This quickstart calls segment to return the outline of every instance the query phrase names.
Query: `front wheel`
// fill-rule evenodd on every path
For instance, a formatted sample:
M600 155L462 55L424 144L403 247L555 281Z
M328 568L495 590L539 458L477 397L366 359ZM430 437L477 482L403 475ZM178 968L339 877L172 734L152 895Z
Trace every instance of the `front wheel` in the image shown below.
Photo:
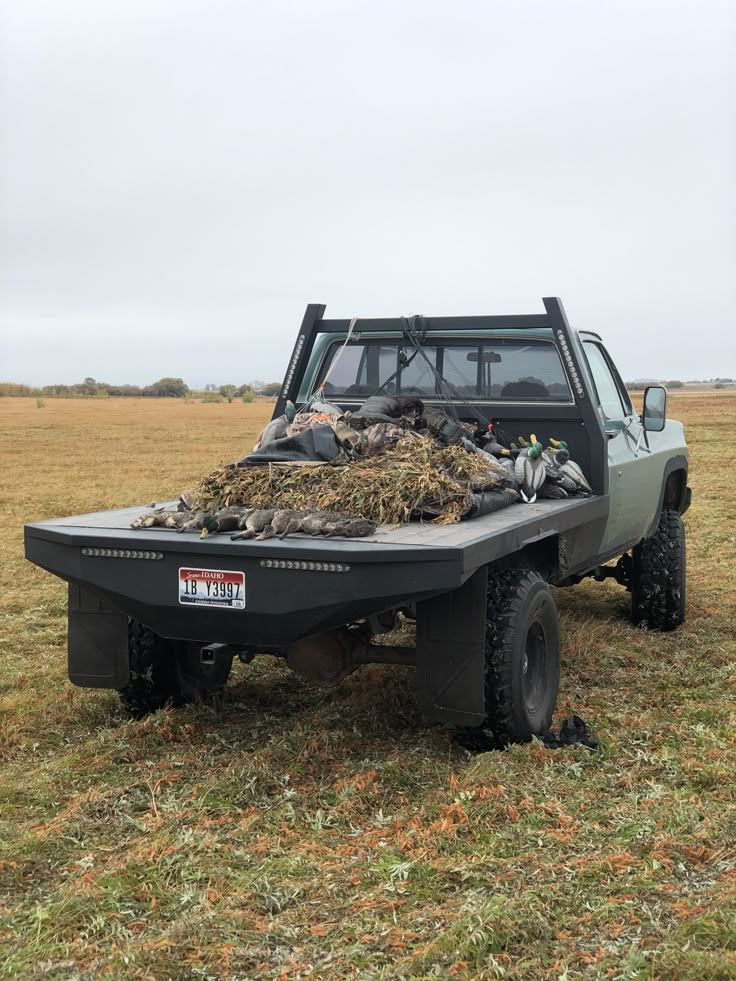
M485 686L486 718L481 728L495 747L501 748L509 744L527 742L534 736L541 736L549 728L555 708L559 686L560 662L560 636L558 615L550 588L538 573L530 570L513 570L489 576L486 630L486 663Z
M226 684L232 665L232 654L218 652L211 663L202 663L200 655L202 644L197 642L170 640L161 637L144 625L134 620L128 620L128 646L130 677L125 687L118 691L124 707L134 716L140 717L170 704L181 705L197 700L207 693L221 688Z
M686 548L684 527L680 513L672 510L663 510L655 534L633 549L631 583L631 619L634 624L645 625L652 630L671 631L684 622L686 598Z

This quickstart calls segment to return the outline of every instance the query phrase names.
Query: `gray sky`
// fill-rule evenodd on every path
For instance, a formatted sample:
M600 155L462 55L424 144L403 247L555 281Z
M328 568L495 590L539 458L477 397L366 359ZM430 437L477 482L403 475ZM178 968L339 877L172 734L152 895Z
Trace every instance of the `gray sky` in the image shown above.
M538 312L543 295L561 295L573 326L600 331L625 376L688 377L736 375L736 4L731 0L542 0L411 0L242 2L215 0L5 0L0 18L0 379L40 384L77 381L88 375L114 382L148 383L163 375L181 375L190 385L281 378L306 302L326 302L329 316Z

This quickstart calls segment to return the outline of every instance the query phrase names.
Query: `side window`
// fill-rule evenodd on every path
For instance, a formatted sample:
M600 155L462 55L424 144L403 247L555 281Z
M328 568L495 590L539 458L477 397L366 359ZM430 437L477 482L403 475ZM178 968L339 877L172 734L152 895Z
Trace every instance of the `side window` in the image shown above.
M627 397L625 402L618 385L604 352L600 345L591 341L584 341L584 348L599 400L601 408L606 419L622 420L632 411Z

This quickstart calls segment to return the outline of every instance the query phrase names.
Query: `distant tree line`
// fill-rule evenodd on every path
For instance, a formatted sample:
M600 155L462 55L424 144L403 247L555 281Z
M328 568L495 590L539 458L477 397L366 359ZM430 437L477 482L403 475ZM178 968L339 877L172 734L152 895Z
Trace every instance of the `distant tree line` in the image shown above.
M637 381L625 382L626 388L631 391L642 391L652 384L661 384L670 389L681 389L688 385L709 385L717 389L722 388L734 383L734 379L729 377L719 377L710 379L681 381L677 379L656 382L644 381L646 382Z
M135 397L169 397L180 398L195 394L183 380L177 377L165 377L147 386L127 384L119 385L98 381L91 377L86 377L82 382L74 384L54 384L38 387L18 383L0 382L0 396L21 397ZM226 399L231 402L237 397L249 402L256 395L272 395L280 391L281 382L267 383L255 382L236 386L231 384L205 386L205 392L215 394L215 400Z

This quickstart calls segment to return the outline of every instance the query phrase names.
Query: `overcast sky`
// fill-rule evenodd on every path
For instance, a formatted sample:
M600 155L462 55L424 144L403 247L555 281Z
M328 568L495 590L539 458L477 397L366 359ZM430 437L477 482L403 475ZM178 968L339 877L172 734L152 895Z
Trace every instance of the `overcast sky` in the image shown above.
M88 375L113 382L148 383L163 375L181 376L191 385L281 378L306 302L325 302L328 316L542 312L542 295L561 295L573 326L600 331L625 377L694 378L736 374L736 8L735 0L478 0L305 0L269 3L234 0L5 0L0 17L0 379L37 384L78 381Z

